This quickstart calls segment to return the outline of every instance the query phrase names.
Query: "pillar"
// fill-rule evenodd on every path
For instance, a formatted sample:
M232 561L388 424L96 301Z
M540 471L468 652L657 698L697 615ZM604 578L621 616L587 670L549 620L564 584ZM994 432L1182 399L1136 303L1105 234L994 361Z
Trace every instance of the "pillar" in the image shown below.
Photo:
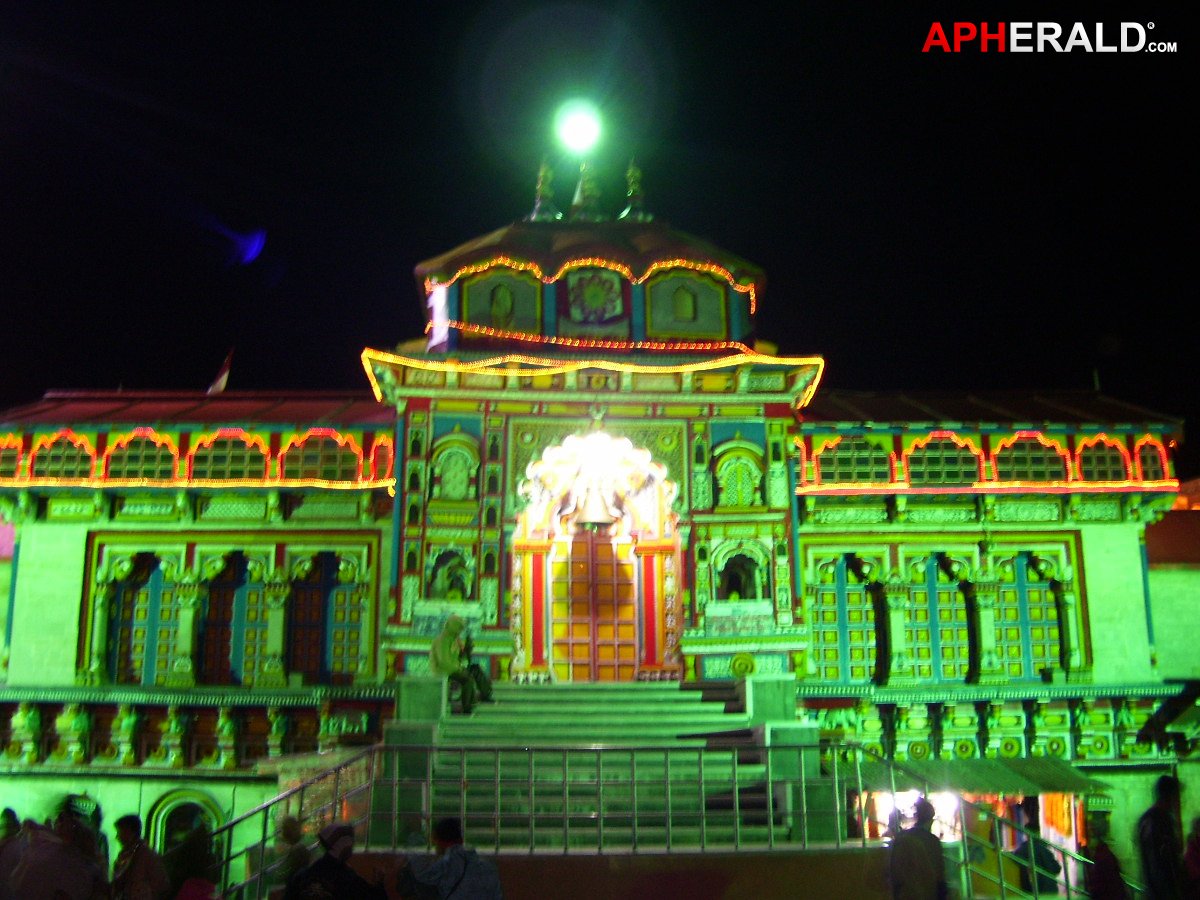
M291 590L291 582L282 578L274 578L264 583L264 593L266 604L266 626L267 630L265 651L255 681L255 687L285 687L287 682L284 654L284 647L286 632L286 603Z

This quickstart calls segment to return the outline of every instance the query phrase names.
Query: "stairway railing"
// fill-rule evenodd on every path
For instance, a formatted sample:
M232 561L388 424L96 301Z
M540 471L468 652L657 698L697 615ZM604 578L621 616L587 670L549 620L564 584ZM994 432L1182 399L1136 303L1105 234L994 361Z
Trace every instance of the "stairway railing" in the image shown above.
M385 853L428 850L433 824L442 817L459 818L468 842L483 850L506 854L657 854L885 847L887 840L871 836L876 827L867 822L866 790L895 793L898 778L930 788L923 778L857 744L825 742L800 746L663 747L499 747L495 748L376 745L223 825L214 835L222 857L222 884L229 895L262 899L278 883L281 858L273 848L280 819L296 815L310 837L331 820L348 821L356 827L359 848ZM1004 849L1031 832L982 805L958 797L957 811L959 844L946 844L948 877L961 897L1024 898L1032 894L1020 887L1020 870L1036 864ZM1056 895L1086 897L1082 875L1091 862L1069 849L1046 844L1062 871L1039 873L1054 880ZM872 778L864 782L864 763L872 767Z

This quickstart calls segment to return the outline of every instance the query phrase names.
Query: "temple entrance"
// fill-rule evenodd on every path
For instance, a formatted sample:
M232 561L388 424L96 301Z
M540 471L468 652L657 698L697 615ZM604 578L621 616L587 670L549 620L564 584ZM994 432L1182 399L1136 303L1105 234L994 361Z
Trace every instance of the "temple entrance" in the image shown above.
M514 646L512 677L516 681L602 682L678 679L683 671L678 646L682 618L678 590L680 547L672 505L678 489L647 451L597 429L583 435L571 435L530 464L519 493L527 500L512 541L512 631Z
M638 657L637 589L631 540L616 540L594 528L583 528L574 534L566 558L552 560L551 655L554 674L558 681L630 681L636 678Z

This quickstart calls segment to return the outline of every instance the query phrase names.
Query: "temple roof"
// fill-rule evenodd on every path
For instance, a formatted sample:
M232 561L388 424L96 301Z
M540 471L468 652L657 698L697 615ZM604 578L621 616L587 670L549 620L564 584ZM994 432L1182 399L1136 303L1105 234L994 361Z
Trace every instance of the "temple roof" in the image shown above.
M1109 426L1128 424L1161 426L1165 431L1182 436L1183 417L1152 410L1092 391L1048 390L978 392L908 391L876 392L821 388L802 413L803 422L861 422L896 424L925 423L983 423L1014 426L1067 425Z
M659 221L527 221L521 220L483 235L417 265L415 272L422 295L426 278L435 275L447 280L465 267L485 263L500 257L536 264L546 280L552 278L566 263L582 259L597 258L623 265L639 278L655 263L675 259L714 264L728 270L738 283L754 285L755 291L762 292L766 276L761 268L700 238L673 228Z
M303 392L264 391L230 391L217 393L153 391L51 391L32 403L0 411L0 426L73 425L88 423L124 423L151 425L162 423L229 424L254 424L390 426L394 419L394 409L378 404L367 391L325 391Z

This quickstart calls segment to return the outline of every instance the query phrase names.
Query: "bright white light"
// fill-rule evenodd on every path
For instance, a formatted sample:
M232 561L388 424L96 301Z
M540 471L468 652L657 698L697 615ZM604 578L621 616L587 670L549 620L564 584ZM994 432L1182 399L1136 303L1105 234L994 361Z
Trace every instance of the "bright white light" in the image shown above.
M560 140L571 152L581 155L591 150L598 140L601 129L599 114L595 107L586 101L576 100L565 104L559 110L556 116L556 131Z

